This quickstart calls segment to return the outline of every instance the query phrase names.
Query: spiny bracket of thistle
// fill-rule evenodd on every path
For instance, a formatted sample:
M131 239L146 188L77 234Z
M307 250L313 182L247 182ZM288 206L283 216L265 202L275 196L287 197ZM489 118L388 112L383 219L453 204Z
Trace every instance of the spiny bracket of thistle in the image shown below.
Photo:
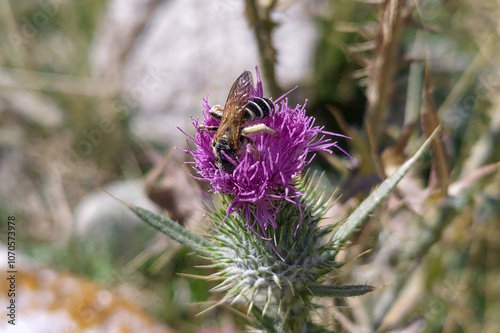
M324 284L328 274L335 273L338 265L331 256L324 255L337 249L335 243L327 240L336 226L318 227L319 222L328 209L331 200L320 187L321 177L316 181L307 175L297 182L297 188L302 194L299 205L289 202L284 203L276 217L276 223L280 226L278 229L268 228L264 238L248 230L247 221L237 214L226 216L226 208L230 199L223 195L216 195L215 206L209 216L215 224L224 223L211 234L212 241L216 246L207 249L211 254L212 266L218 270L211 278L222 281L212 291L225 293L223 300L246 299L250 304L249 312L254 305L262 309L263 315L268 314L273 318L279 318L289 326L293 323L307 323L308 315L316 306L312 301L312 297L344 297L359 296L374 290L373 286L363 285L335 286Z

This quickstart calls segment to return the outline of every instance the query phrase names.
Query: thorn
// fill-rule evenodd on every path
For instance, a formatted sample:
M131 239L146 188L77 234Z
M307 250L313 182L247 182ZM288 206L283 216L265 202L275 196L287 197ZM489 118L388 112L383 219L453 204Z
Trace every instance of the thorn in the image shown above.
M135 206L120 199L105 189L100 185L94 181L92 180L91 182L95 187L111 197L123 204L127 206L128 208L133 209L135 208Z

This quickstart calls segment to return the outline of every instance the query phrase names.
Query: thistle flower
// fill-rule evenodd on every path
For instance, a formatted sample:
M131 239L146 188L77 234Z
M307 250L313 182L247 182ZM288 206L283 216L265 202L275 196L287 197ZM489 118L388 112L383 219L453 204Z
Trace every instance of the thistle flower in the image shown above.
M289 106L286 94L274 101L274 109L269 116L259 121L275 131L275 136L263 132L252 137L253 143L247 144L242 153L234 158L236 166L233 172L228 173L216 167L214 153L211 145L215 132L200 129L200 125L207 127L219 126L219 121L210 116L209 111L211 107L207 98L204 99L201 125L198 119L192 117L192 123L196 130L195 138L191 137L195 144L195 148L185 151L194 157L193 167L196 173L195 178L210 183L213 192L229 195L231 199L226 211L226 217L237 211L246 220L245 225L262 238L268 238L268 227L277 228L276 217L279 210L285 201L299 205L299 198L304 194L297 190L296 181L304 168L309 165L317 152L330 152L333 147L343 151L331 137L346 137L339 134L324 131L323 127L316 126L314 117L306 116L305 105ZM256 87L251 89L249 98L264 97L259 71L256 66L257 82Z
M312 117L306 116L305 106L290 107L285 94L274 101L274 111L259 121L272 130L252 136L252 143L244 145L241 153L225 157L224 162L234 162L234 171L220 170L217 166L212 144L216 132L200 129L199 125L215 128L220 124L210 116L211 105L204 99L203 120L191 119L195 129L194 146L185 151L194 157L193 167L196 178L210 183L214 193L214 208L208 212L209 218L219 227L204 237L193 233L171 220L140 208L131 206L132 210L147 223L204 257L210 259L216 271L209 278L220 282L212 291L225 292L224 296L215 306L224 302L245 299L249 305L248 312L253 314L253 320L249 320L249 324L266 332L321 332L325 331L313 314L320 304L314 302L318 297L346 297L359 296L376 289L369 285L338 285L330 282L343 263L336 260L338 251L373 210L391 191L430 144L438 129L430 137L413 157L405 163L376 189L351 215L343 224L319 227L319 223L328 209L329 201L319 183L314 182L312 177L300 177L304 167L310 164L316 152L331 152L332 147L342 151L331 137L341 135L324 131L323 127L316 126ZM248 94L248 98L263 97L262 83L257 69L257 85L243 92Z

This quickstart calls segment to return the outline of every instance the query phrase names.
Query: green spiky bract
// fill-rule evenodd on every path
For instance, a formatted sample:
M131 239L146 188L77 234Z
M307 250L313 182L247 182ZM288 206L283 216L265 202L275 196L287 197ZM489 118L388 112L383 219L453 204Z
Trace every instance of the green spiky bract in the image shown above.
M226 216L226 209L230 199L222 195L217 195L215 199L215 207L210 216L218 227L212 233L212 242L218 245L205 248L218 271L212 277L223 281L212 290L225 293L224 300L244 299L249 302L251 311L254 307L262 310L261 316L256 316L262 330L270 331L262 320L266 318L266 324L272 318L273 327L279 332L305 332L312 327L310 312L316 308L312 301L314 296L330 296L345 297L363 294L374 289L369 286L353 286L344 289L334 286L322 286L328 273L334 272L338 265L328 253L334 253L334 244L327 236L332 234L333 226L321 228L317 225L328 209L329 200L322 190L318 190L319 180L316 184L306 177L303 181L298 182L297 187L303 194L299 205L289 202L283 203L276 217L278 228L268 228L264 238L257 235L246 226L247 221L237 214Z

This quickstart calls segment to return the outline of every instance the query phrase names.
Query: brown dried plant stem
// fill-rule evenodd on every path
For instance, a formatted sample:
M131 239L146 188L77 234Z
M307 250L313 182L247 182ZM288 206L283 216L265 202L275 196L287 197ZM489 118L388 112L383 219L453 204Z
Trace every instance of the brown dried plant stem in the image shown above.
M440 123L438 116L438 110L433 99L431 89L431 80L428 66L426 63L425 70L425 76L423 94L422 99L423 103L421 119L422 126L427 135L431 133L433 128L437 127ZM448 160L445 148L441 137L439 137L432 143L433 149L432 151L433 155L433 168L435 171L438 185L441 191L440 195L444 197L447 195L448 188L450 181Z
M393 89L393 78L396 68L396 58L401 36L401 29L404 16L403 14L405 1L401 0L389 0L384 2L379 18L380 26L380 30L376 38L376 46L373 57L369 65L367 85L367 102L368 100L367 114L365 120L365 130L371 147L372 157L377 172L382 178L386 178L383 166L378 154L379 144L381 136L383 132Z
M278 96L282 93L276 81L275 75L276 51L272 43L272 31L276 24L270 19L270 13L278 1L272 1L266 8L262 8L255 0L246 0L246 14L250 24L253 28L258 46L260 59L263 70L263 75L271 96Z

